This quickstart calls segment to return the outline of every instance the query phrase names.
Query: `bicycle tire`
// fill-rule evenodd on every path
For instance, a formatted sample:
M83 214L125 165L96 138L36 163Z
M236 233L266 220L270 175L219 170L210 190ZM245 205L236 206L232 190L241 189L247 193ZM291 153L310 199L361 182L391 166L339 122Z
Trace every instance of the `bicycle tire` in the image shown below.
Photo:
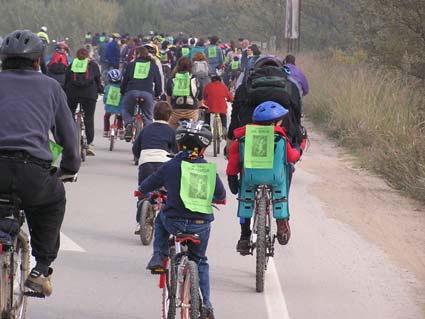
M144 200L140 206L140 239L143 245L149 245L152 241L154 229L155 213L151 204L148 200Z
M182 295L181 299L182 303L181 312L181 318L188 319L198 319L200 314L201 301L200 298L199 277L197 264L193 261L189 260L186 264L183 272L184 276L181 291Z
M11 274L14 279L12 282L19 284L19 287L14 287L14 291L13 295L11 317L13 319L26 319L27 309L28 297L24 295L25 288L24 283L26 279L29 274L30 262L30 255L29 240L27 235L21 230L19 234L15 240L15 257L19 257L19 259L14 261L14 269L11 268Z
M216 115L214 115L213 128L213 156L216 157L219 152L219 148L218 133L218 128Z
M115 139L115 137L113 133L113 131L111 131L110 139L110 143L109 150L112 151L113 151Z
M175 257L175 247L171 247L169 250L168 271L168 275L167 276L169 281L163 286L162 317L164 319L175 319L176 315L176 297L177 281Z
M257 220L257 237L255 246L256 252L256 292L263 292L264 290L265 273L266 265L266 251L267 247L266 238L266 210L267 200L263 190L262 189L261 196L258 201L256 216Z

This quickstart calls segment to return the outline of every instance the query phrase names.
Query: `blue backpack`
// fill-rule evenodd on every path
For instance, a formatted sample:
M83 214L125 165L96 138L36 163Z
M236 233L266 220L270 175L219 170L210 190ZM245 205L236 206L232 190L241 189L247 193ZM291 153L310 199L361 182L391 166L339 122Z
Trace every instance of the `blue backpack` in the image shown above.
M238 217L248 218L252 217L257 186L262 185L269 185L272 189L273 211L273 217L277 219L289 218L288 194L289 192L289 166L287 162L286 145L286 138L278 134L275 134L274 145L273 169L262 169L246 168L242 161L243 173L241 173L241 187L239 197ZM243 162L245 150L245 137L240 138L240 157Z

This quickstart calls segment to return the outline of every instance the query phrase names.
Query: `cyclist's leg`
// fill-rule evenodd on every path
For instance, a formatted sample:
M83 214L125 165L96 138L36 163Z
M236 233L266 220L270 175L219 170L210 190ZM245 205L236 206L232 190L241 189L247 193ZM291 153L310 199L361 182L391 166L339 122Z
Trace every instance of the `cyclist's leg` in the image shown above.
M132 119L134 114L134 109L136 105L136 98L138 95L139 91L133 90L126 92L123 99L123 103L122 116L124 121L124 125L125 127L130 124L132 123Z
M109 112L105 112L104 117L104 133L107 132L105 133L109 132L110 128L110 121L111 113Z
M205 112L205 124L206 124L210 125L211 128L211 114L212 113L206 112Z
M152 94L148 92L140 91L139 96L143 98L144 100L143 104L144 124L145 126L152 123L153 121L153 111L154 103L153 96Z
M154 229L153 253L152 257L148 264L147 269L157 269L162 267L163 265L162 261L164 257L168 254L168 241L170 233L168 231L165 227L164 224L166 217L164 213L160 212L155 220Z
M223 113L220 113L220 117L222 126L222 132L224 137L228 136L227 135L227 114Z
M85 99L81 99L81 103L84 113L84 123L86 130L87 143L88 145L92 144L92 143L94 139L94 117L96 104L96 100L89 99L83 98Z
M210 235L210 222L205 222L205 224L187 224L186 231L190 233L195 233L200 236L201 242L199 245L196 245L189 243L189 248L191 259L198 263L199 281L201 292L202 292L203 304L206 308L212 309L212 305L210 299L210 290L209 267L208 260L206 254L206 252Z
M70 97L68 97L68 105L71 112L74 118L75 114L75 112L77 108L79 101L78 103L78 99Z

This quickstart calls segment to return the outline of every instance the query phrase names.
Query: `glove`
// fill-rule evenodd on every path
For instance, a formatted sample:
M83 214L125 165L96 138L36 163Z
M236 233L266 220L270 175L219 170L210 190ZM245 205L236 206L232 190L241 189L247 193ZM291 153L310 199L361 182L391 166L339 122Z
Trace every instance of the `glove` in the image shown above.
M228 178L228 184L230 189L233 195L234 194L238 194L239 186L238 176L236 175L229 175Z

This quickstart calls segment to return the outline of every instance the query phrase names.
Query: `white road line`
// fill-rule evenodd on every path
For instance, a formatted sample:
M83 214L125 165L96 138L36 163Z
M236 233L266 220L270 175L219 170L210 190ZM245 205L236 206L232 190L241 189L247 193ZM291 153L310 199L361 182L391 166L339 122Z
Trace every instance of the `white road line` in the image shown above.
M268 316L267 319L290 319L286 303L283 292L277 272L274 260L273 259L269 259L267 270L265 276L265 292L264 294Z
M60 240L60 250L63 251L69 251L82 252L86 252L85 250L67 236L63 233L61 231Z

